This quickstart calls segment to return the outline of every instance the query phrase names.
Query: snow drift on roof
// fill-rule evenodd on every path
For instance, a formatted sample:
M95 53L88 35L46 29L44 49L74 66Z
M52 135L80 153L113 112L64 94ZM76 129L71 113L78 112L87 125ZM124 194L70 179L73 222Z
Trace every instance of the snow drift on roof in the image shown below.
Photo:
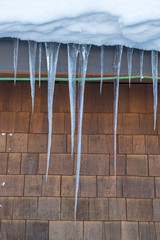
M133 0L113 0L109 1L103 0L61 0L57 1L53 0L6 0L0 2L0 37L16 37L25 40L45 41L49 41L65 43L73 42L78 43L83 43L99 45L121 45L148 50L160 50L160 0L141 0L137 1Z

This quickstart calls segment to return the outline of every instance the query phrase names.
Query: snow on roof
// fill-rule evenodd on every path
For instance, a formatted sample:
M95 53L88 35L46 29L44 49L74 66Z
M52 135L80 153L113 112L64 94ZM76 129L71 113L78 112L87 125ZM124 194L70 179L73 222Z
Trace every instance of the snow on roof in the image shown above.
M160 50L160 0L113 0L109 1L103 0L61 0L57 1L53 0L6 0L0 2L0 37L16 37L23 40L48 41L66 43L72 42L84 44L107 45L124 45L130 47L138 48L146 50Z

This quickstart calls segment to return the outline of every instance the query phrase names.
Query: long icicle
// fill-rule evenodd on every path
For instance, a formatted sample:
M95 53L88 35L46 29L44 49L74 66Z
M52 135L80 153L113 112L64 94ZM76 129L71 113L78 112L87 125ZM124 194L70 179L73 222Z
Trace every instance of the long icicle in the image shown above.
M30 83L31 89L32 105L32 114L34 110L34 105L35 89L35 66L36 54L37 46L37 42L33 41L28 41L29 49L29 60L30 76Z
M41 84L41 69L42 55L42 43L39 43L39 88Z
M143 64L144 54L144 50L141 50L140 53L140 80L142 83L143 75Z
M71 122L71 140L72 138L71 150L72 156L73 154L74 145L75 127L75 119L76 101L76 71L77 59L79 48L79 46L78 45L73 43L74 44L67 44L68 56L68 68L69 86L69 92L70 104Z
M127 53L128 67L129 82L129 89L131 84L131 80L132 66L132 62L133 48L127 48Z
M48 123L49 127L48 140L47 161L46 178L46 183L47 181L49 166L50 155L51 147L52 127L52 119L53 113L52 115L53 109L53 100L55 83L56 71L57 67L58 57L60 45L59 43L55 43L47 42L45 43L46 51L47 64L48 80Z
M81 156L81 145L82 131L82 127L83 111L84 97L85 81L87 68L89 52L90 52L91 45L80 45L80 64L81 76L81 80L79 83L78 93L79 109L78 126L78 130L77 149L77 161L76 178L76 182L75 201L75 224L76 222L76 217L77 205L77 201L79 185L80 164Z
M17 69L18 55L19 41L19 39L15 38L13 38L13 49L14 55L13 53L14 58L13 56L14 68L14 86L16 83L16 79Z
M100 90L100 95L102 91L103 79L103 69L104 55L104 47L102 44L101 49L101 77Z
M115 81L115 88L114 105L114 163L115 179L115 184L116 182L116 162L117 146L117 123L118 107L119 91L119 78L120 74L121 62L123 50L123 46L117 46L117 77Z
M156 125L157 113L157 107L158 91L158 51L153 50L151 51L151 55L152 71L153 85L153 89L154 105L154 130L156 129Z
M69 95L70 103L71 121L71 135L72 137L71 152L73 156L74 143L75 129L75 119L76 101L76 71L77 59L79 47L78 45L73 43L69 43L68 45L67 43L68 57L68 69L69 87Z

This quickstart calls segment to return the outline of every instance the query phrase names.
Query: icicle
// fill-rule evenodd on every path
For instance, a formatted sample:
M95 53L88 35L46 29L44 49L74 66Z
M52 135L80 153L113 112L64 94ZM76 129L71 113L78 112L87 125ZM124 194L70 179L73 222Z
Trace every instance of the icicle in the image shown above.
M104 47L102 44L101 49L101 77L100 90L100 95L102 91L103 77L103 67L104 53Z
M80 45L80 63L81 77L81 81L79 82L78 89L78 95L79 107L78 126L78 130L77 149L77 161L76 178L76 182L75 201L75 222L76 220L77 201L77 200L79 184L80 163L81 151L81 145L82 131L82 127L83 109L84 97L85 81L87 68L88 58L91 46L92 45Z
M14 58L13 56L14 60L13 58L14 66L14 86L16 83L16 77L17 69L18 55L19 41L19 39L15 38L13 38L13 49L14 55L13 53Z
M39 43L39 88L41 84L41 69L42 55L42 43Z
M144 54L144 50L141 50L140 53L140 80L142 83L143 75L143 64Z
M118 107L119 90L119 79L120 73L121 61L123 50L123 46L118 46L117 49L117 54L116 52L117 58L117 77L115 81L115 88L114 105L114 163L115 179L115 184L116 182L116 160L117 146L116 141L117 143L117 123Z
M48 78L48 122L49 126L48 141L47 160L46 179L46 183L47 181L47 179L49 167L50 154L51 146L52 128L52 119L53 103L54 89L55 85L55 81L57 65L59 51L60 45L59 43L55 43L47 42L45 43L46 51L47 64Z
M30 83L31 89L32 105L32 114L34 110L34 104L35 88L35 64L36 56L37 42L33 41L28 41L29 47L29 60L30 76Z
M127 48L127 53L128 67L129 82L129 88L131 84L131 80L132 66L132 62L133 48Z
M153 85L153 89L154 105L154 130L156 129L156 125L157 111L157 106L158 90L158 51L152 50L151 54L152 70Z
M72 155L73 153L74 145L75 127L75 117L76 99L76 69L77 59L79 47L77 44L69 44L67 45L68 55L68 67L69 85L69 91L70 103L71 121L71 135L72 139L71 150Z

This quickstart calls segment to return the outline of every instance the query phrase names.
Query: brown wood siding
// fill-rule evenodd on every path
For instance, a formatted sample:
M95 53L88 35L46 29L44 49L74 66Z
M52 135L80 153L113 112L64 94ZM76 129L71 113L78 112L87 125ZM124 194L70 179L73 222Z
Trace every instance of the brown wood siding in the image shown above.
M62 240L67 239L80 240L156 240L160 239L160 137L160 105L158 106L157 127L154 132L153 127L153 105L152 84L132 84L130 90L127 84L120 84L119 106L117 138L117 181L115 186L113 163L113 84L104 84L101 97L99 93L100 84L87 83L85 93L82 140L81 170L76 227L74 223L74 206L76 159L76 147L71 158L70 119L70 113L68 87L67 83L56 84L54 97L53 132L48 183L45 182L48 125L47 114L47 83L42 83L41 88L36 83L35 111L32 115L31 108L30 88L29 83L20 82L14 87L14 83L0 82L0 183L5 182L5 186L0 186L0 203L2 207L0 211L1 226L0 239L19 240Z

